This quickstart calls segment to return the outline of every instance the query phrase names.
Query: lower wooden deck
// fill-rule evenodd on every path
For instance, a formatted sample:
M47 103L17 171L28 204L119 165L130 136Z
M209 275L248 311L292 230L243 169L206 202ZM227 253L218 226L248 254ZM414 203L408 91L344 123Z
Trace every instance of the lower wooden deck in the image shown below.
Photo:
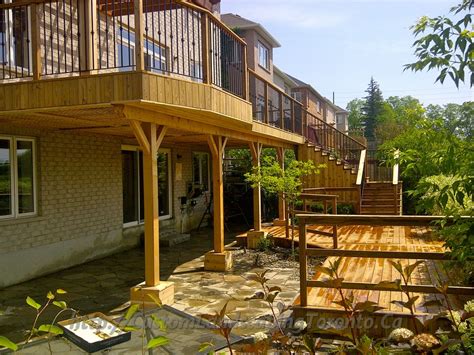
M456 275L449 271L449 264L445 261L423 260L423 252L444 252L443 242L436 239L429 229L420 227L366 226L344 226L338 228L338 239L339 249L354 250L389 251L412 251L420 253L420 259L425 262L418 266L412 275L410 283L414 285L435 285L447 283L451 285L457 285ZM393 281L401 278L399 274L387 260L398 260L400 259L343 257L340 267L340 275L348 282L355 282L378 283L382 281ZM409 313L406 309L391 302L397 300L407 300L405 295L398 291L380 291L354 290L355 300L360 301L371 301L376 302L388 312ZM312 307L321 308L329 312L341 310L342 307L332 302L341 300L335 289L311 288L308 291L308 306ZM420 313L438 313L440 310L439 306L424 306L425 301L437 299L442 300L442 296L433 294L420 294L416 303L416 311ZM324 236L315 233L307 232L308 247L332 248L333 242L332 237ZM284 227L276 226L268 226L263 228L280 242L287 240ZM451 306L460 309L469 296L449 295ZM332 227L310 226L309 229L315 229L332 233ZM322 281L327 277L317 272L312 280ZM328 257L323 266L328 266L330 261L334 262L336 257ZM417 260L401 260L402 264L407 265L413 263ZM298 240L298 230L295 230L295 239ZM295 306L299 305L299 297L295 302ZM352 291L344 290L346 294Z

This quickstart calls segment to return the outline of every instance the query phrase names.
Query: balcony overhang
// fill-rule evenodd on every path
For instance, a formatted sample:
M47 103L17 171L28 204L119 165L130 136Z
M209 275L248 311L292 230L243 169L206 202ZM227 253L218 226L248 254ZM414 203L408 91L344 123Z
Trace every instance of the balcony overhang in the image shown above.
M18 115L24 112L44 112L49 110L78 109L130 104L145 107L153 106L155 112L228 128L252 130L252 109L250 103L211 85L198 83L173 77L146 72L116 72L112 73L32 81L24 81L0 85L0 112L2 116L10 114Z

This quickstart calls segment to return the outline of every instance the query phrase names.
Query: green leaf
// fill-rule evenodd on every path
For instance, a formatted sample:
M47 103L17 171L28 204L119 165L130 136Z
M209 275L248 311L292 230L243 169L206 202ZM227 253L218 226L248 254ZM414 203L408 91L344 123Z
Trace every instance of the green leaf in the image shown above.
M268 292L272 293L270 292L274 292L276 291L280 292L283 290L278 286L272 286L274 287L270 287L268 291Z
M132 326L126 326L122 329L126 332L130 332L137 331L141 330L141 328Z
M425 262L420 260L412 264L405 267L404 269L404 273L406 280L408 280L410 279L411 275L417 267L418 266L423 263Z
M333 276L333 272L330 268L318 265L318 266L315 267L316 272L322 273L332 277Z
M161 308L162 307L162 303L161 300L158 295L154 294L147 294L148 297L153 300L153 301L157 306Z
M48 324L44 324L46 325L40 325L40 328L39 326L38 331L43 332L45 332L56 335L60 335L63 334L63 330L60 328L54 325Z
M147 349L153 349L157 347L163 346L169 344L169 340L168 338L163 336L159 336L150 340L147 345Z
M374 313L380 310L384 309L384 307L381 307L377 305L377 303L369 301L363 301L365 302L360 302L355 305L354 307L354 311L364 312L369 313Z
M67 306L66 302L62 301L53 301L53 305L54 305L62 309L66 309L67 307Z
M257 292L253 295L250 297L245 298L246 301L251 300L263 300L265 296L264 292L258 291L260 292Z
M127 310L127 311L124 317L127 321L131 319L138 310L140 306L138 305L140 304L132 304Z
M399 261L397 262L391 261L393 260L388 260L388 261L401 275L405 275L403 273L403 267Z
M213 343L209 342L204 342L206 343L202 343L199 348L198 352L203 352L211 347L215 346L214 345Z
M167 326L164 320L159 318L154 314L152 314L151 317L154 323L159 327L160 331L164 331L163 332L167 331Z
M0 337L0 347L4 347L13 351L17 351L18 350L18 346L15 343L11 342L8 338L1 336Z
M56 292L58 294L66 294L67 292L65 290L61 289L57 289Z
M377 284L377 286L382 288L385 290L394 290L396 291L401 290L401 281L402 280L398 279L394 281L382 281Z
M42 306L38 303L32 298L28 296L26 299L26 303L33 308L37 310L39 310L41 307Z
M48 291L47 296L47 297L49 300L53 300L55 298L54 294L50 291Z

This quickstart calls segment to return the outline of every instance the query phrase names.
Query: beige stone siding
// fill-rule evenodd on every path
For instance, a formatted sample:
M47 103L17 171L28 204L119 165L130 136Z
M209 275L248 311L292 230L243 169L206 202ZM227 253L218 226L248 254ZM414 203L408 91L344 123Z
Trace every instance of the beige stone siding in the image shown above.
M121 143L118 139L105 136L93 136L68 133L58 133L1 127L0 135L18 135L36 138L37 158L37 184L38 216L20 219L0 220L0 288L4 286L84 262L136 244L138 239L124 240L122 236L122 188Z

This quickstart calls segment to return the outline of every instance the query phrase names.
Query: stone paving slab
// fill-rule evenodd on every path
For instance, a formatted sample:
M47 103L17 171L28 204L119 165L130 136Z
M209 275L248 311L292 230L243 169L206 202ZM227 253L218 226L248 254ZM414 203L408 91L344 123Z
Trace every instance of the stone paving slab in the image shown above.
M6 336L17 342L25 339L25 330L31 327L35 313L24 301L29 296L44 304L48 290L54 291L59 287L69 292L62 297L70 307L79 310L81 314L100 312L107 314L129 301L129 289L144 280L144 254L140 247L27 282L0 290L0 335ZM160 252L161 266L161 279L175 282L175 308L194 316L219 311L228 299L229 316L238 323L234 333L241 335L247 335L269 328L269 323L258 318L270 314L267 303L258 300L244 301L259 290L259 285L247 279L252 273L264 271L248 263L236 264L232 270L226 273L203 271L204 254L212 248L212 229L207 229L193 235L190 241L173 248L162 248ZM285 304L292 304L299 291L299 284L295 276L295 270L291 268L274 269L267 274L272 279L271 283L282 287L283 291L280 298ZM42 316L42 323L50 322L58 310L52 308ZM228 234L226 242L231 242L236 234ZM236 254L244 251L235 251Z

